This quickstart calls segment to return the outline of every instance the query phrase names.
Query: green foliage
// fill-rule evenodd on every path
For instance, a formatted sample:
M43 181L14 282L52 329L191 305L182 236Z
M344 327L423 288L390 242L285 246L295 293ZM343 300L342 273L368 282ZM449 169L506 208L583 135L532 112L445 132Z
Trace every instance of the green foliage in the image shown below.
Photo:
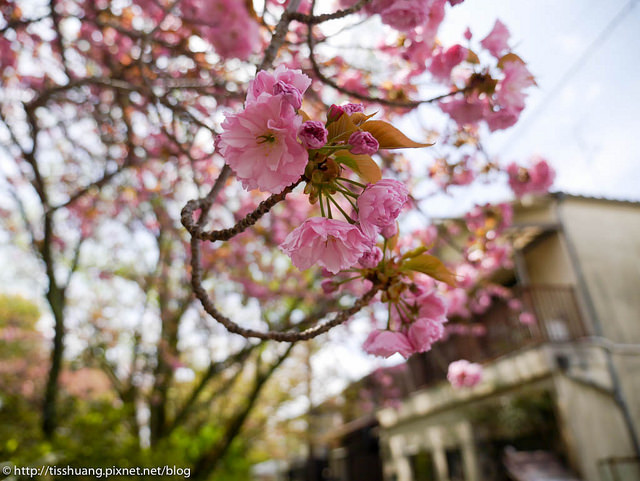
M0 460L9 461L15 466L35 467L46 465L81 467L158 467L167 465L193 469L194 462L204 449L223 434L222 427L213 424L205 425L195 433L185 428L176 429L170 436L151 449L141 447L132 413L128 407L107 400L89 401L73 398L62 399L60 415L63 422L53 440L47 442L41 434L39 412L16 396L4 399L0 411ZM258 461L249 454L249 445L246 439L238 436L211 479L218 481L241 481L250 479L250 466Z
M22 297L14 295L0 294L0 329L10 326L18 327L30 330L34 329L36 323L40 316L40 312L38 308L33 302Z

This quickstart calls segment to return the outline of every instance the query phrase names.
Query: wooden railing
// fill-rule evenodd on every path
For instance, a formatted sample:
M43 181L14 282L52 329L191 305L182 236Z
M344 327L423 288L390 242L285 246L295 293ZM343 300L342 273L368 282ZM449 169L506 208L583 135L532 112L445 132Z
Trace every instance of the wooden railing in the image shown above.
M448 363L458 359L465 359L475 362L486 362L528 346L549 342L569 341L588 335L587 330L576 299L574 289L569 286L535 286L515 290L515 297L519 298L527 311L535 316L536 322L528 325L521 322L503 300L495 299L491 307L484 313L473 318L470 323L485 325L486 333L481 336L452 334L448 339L435 344L430 352L414 356L408 361L415 389L445 379Z

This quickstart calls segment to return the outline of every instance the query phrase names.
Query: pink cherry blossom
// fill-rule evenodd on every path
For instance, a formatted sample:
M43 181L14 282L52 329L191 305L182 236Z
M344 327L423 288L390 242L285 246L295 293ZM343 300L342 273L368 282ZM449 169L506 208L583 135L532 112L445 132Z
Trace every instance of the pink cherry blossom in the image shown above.
M449 364L447 378L453 387L458 388L476 386L482 380L483 370L481 365L476 363L472 363L466 360L462 359Z
M439 50L433 57L429 69L435 79L442 82L446 82L450 81L452 69L465 60L468 54L468 49L459 45L455 45L446 50Z
M367 95L369 94L365 79L361 71L345 71L340 74L339 80L339 84L344 88L362 95ZM346 110L345 106L342 107ZM348 111L347 114L351 114Z
M362 267L367 268L375 268L379 264L383 257L383 253L381 249L377 246L373 246L372 249L364 253L362 257L359 259L359 263Z
M522 324L527 325L532 325L536 323L536 318L531 312L525 311L526 312L522 312L519 316L519 320Z
M428 19L428 2L421 0L397 0L380 12L381 18L383 23L390 26L395 29L404 32L408 31L421 25L425 24Z
M423 72L426 68L426 61L432 56L433 50L433 46L430 42L426 41L420 36L409 36L410 42L401 54L404 59L412 64L411 76L417 75Z
M406 335L400 332L396 332L387 330L375 330L369 334L362 347L364 351L374 355L385 357L389 357L397 352L406 358L410 357L414 351Z
M369 184L357 199L358 215L362 231L369 237L373 239L381 229L391 225L395 225L395 221L408 199L408 188L402 183L393 179L383 179L374 184Z
M356 131L351 134L347 142L352 146L350 150L353 154L362 154L371 155L378 151L379 144L375 137L371 133L364 131Z
M328 110L327 115L327 123L333 122L338 120L345 112L345 110L341 107L334 104L333 103Z
M194 24L204 38L210 41L217 53L224 58L238 58L245 61L256 50L260 43L260 34L257 22L251 18L244 3L233 0L213 0L209 1L195 0L183 0L180 4L184 20ZM145 1L142 9L146 12L153 11L156 23L160 21L166 14L156 1Z
M403 326L410 325L419 319L424 319L439 324L443 324L447 322L446 312L447 312L444 298L437 294L435 290L419 286L417 289L409 289L403 292L401 296L401 308L396 304L393 305L391 311L391 320L392 326L399 329Z
M439 102L440 109L447 114L460 125L467 125L476 123L483 119L486 109L488 103L486 99L480 99L476 96L466 96L443 102Z
M495 97L498 103L502 108L521 111L525 106L525 101L526 95L523 90L535 84L533 76L523 63L516 61L511 62L506 62L502 69L505 76L497 85Z
M434 291L420 293L420 295L414 299L418 307L418 312L417 317L420 319L427 319L432 320L438 323L444 323L447 321L446 314L446 305L444 299Z
M500 58L509 48L508 42L510 34L507 28L500 20L497 19L492 30L480 43L486 49L496 58Z
M444 334L444 327L442 323L430 318L422 317L411 324L407 332L407 336L414 352L426 352L430 350L433 344L442 338Z
M337 291L338 289L338 285L333 281L335 280L331 279L327 278L328 279L324 279L321 283L321 287L324 293L326 294L330 294Z
M385 239L390 239L395 236L398 232L398 226L396 222L389 224L381 228L380 233Z
M545 193L552 184L555 177L555 172L543 158L536 158L532 166L527 169L516 164L515 162L510 164L506 169L509 176L509 184L515 195L521 197L526 194L538 194Z
M364 113L364 104L348 103L342 106L342 107L344 111L348 115L350 115L357 112L362 113Z
M298 90L301 96L303 95L311 83L311 79L301 71L296 69L289 69L283 65L279 65L272 73L265 71L258 72L255 79L251 81L248 89L246 101L247 105L256 101L262 93L266 93L271 95L281 93L285 90L285 86L293 87ZM289 88L289 96L294 95ZM277 88L277 92L273 91Z
M485 115L485 119L491 132L493 132L506 129L514 125L518 121L521 111L516 109L508 108L503 108L496 111L488 109Z
M311 149L318 149L324 146L327 141L328 132L323 123L319 121L305 121L298 131L298 137L304 146Z
M336 274L341 270L353 266L370 247L371 243L358 228L343 221L318 217L308 219L288 235L284 242L280 246L282 250L290 256L294 265L302 270L307 269L316 264L326 268L331 273Z
M273 91L273 95L281 95L293 108L297 110L301 107L302 103L302 95L300 91L296 88L289 84L288 84L281 80L279 80L274 84Z
M285 187L296 181L303 174L308 158L307 150L297 141L297 132L301 122L301 117L297 115L291 106L279 96L262 95L257 101L247 104L245 111L227 116L222 125L223 130L218 139L217 146L227 163L233 170L246 189L257 189L270 192L279 192Z
M466 291L461 288L455 288L446 292L447 310L449 317L457 316L465 318L469 317L470 313L467 307L468 301L468 296Z

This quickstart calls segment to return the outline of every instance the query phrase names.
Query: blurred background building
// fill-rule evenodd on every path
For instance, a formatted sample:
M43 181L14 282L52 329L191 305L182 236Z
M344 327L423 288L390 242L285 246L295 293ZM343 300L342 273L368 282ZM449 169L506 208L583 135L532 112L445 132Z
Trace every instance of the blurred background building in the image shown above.
M328 402L318 408L310 427L318 434L312 454L280 472L280 479L350 481L471 481L534 480L635 481L640 479L638 432L640 425L640 314L640 203L556 194L514 204L514 223L509 234L515 250L514 270L499 272L497 281L512 288L527 310L535 315L535 322L523 325L501 299L495 299L490 309L475 320L487 326L484 336L453 336L435 345L432 351L411 357L406 364L377 371L345 390L342 403ZM474 388L455 389L445 381L447 364L461 358L484 364L484 380ZM359 413L347 407L359 391L370 405Z

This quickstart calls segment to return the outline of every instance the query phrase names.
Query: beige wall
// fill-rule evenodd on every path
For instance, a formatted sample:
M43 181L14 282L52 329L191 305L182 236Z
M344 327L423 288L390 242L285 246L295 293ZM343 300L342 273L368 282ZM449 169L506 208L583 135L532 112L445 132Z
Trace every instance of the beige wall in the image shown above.
M628 346L613 350L612 359L620 380L621 390L630 412L636 433L640 435L640 204L633 204L569 198L560 204L559 213L563 221L569 242L573 245L581 266L586 286L601 325L603 336L616 343ZM629 346L635 344L635 348Z
M640 343L640 205L570 198L566 198L558 207L569 241L574 245L589 292L602 325L604 336L616 342Z
M574 456L571 462L580 473L584 481L598 481L602 479L598 466L598 462L606 458L632 456L633 454L628 434L619 410L618 410L611 394L581 383L562 375L555 376L558 411L565 427L565 436ZM620 481L638 481L634 477Z

